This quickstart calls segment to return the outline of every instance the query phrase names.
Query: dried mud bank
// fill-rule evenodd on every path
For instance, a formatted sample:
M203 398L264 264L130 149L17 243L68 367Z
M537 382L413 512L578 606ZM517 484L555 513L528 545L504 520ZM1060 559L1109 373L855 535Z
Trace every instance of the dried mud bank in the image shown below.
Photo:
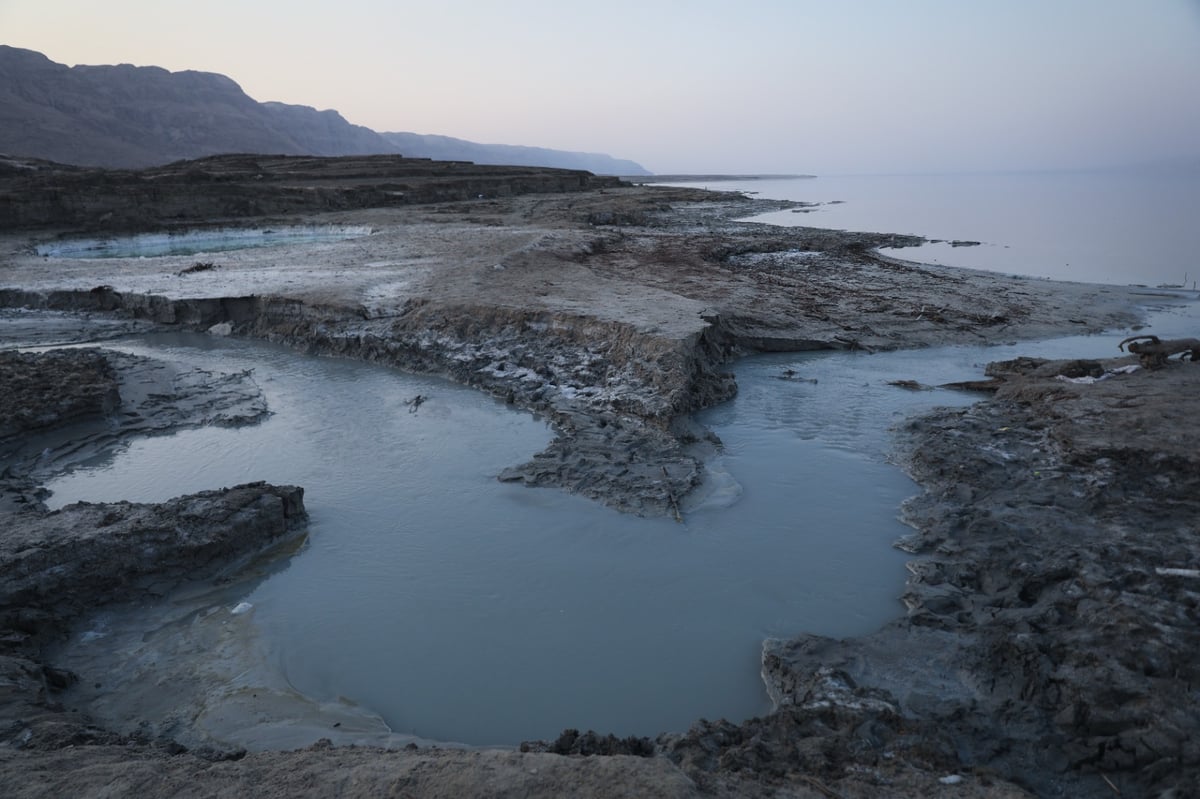
M160 504L80 503L49 514L30 506L0 520L0 794L13 797L75 795L209 796L219 794L270 796L322 795L373 796L401 791L414 795L631 796L776 796L781 783L771 771L726 757L717 768L654 755L655 742L566 734L545 751L454 751L333 747L326 741L296 752L247 752L205 743L186 747L171 737L158 737L154 723L129 736L94 726L84 714L61 706L55 697L74 677L48 663L41 653L82 612L111 601L166 597L181 581L200 582L229 574L240 559L302 529L304 518L301 489L254 484L188 496ZM867 782L857 773L821 777L794 770L783 784L793 796L824 796L836 787L845 796L872 795L878 785L919 796L1019 796L998 781L970 776L956 784L943 783L944 773L898 760L873 769ZM73 374L95 362L97 352L86 349L23 357L40 363L33 371ZM68 391L71 382L51 377L44 382ZM128 364L108 365L118 376Z
M354 358L442 376L483 389L513 405L543 414L559 434L549 448L526 464L509 467L499 477L504 480L560 487L633 513L656 515L672 512L701 479L701 456L688 448L704 435L687 421L688 413L732 397L736 389L732 377L718 369L732 351L721 335L704 329L680 341L641 333L631 325L570 314L464 306L436 307L417 302L392 318L364 318L362 312L277 298L244 297L207 300L172 300L157 296L124 295L107 288L82 292L56 292L49 296L0 289L0 303L27 309L115 313L164 325L260 338L310 353Z
M731 397L737 388L722 366L732 359L751 352L826 349L883 349L1040 336L1065 329L1092 331L1132 321L1133 295L1119 288L1076 285L1066 287L975 272L918 266L876 255L872 248L919 243L914 237L767 226L736 219L780 204L685 189L629 188L351 212L318 217L328 223L370 225L376 234L347 242L222 254L212 270L188 275L189 256L88 261L31 257L28 239L11 240L0 306L98 314L281 342L309 352L359 358L449 377L546 416L559 435L544 453L504 471L502 479L566 489L636 514L677 514L703 477L702 461L716 443L689 423L688 414Z
M43 511L44 481L133 438L197 426L252 424L268 414L264 395L248 373L222 374L107 350L84 348L30 353L0 350L0 373L6 389L0 401L0 510Z
M93 348L39 352L0 351L0 372L7 388L0 400L0 647L0 730L10 745L19 748L53 748L96 741L129 743L120 736L92 727L82 715L62 709L53 697L75 678L47 663L43 649L56 642L79 616L115 601L155 601L183 582L211 580L242 558L301 531L305 520L302 488L257 483L182 497L161 504L78 503L50 513L42 503L44 479L133 438L203 424L253 423L267 411L260 391L245 375L220 375Z
M46 515L28 511L0 515L0 727L3 794L15 796L31 790L38 795L53 795L28 757L33 752L60 753L63 769L92 766L91 745L120 747L132 755L140 745L157 754L183 751L179 745L119 735L94 726L84 714L64 708L55 697L76 678L45 661L43 649L65 633L76 617L113 601L155 600L185 581L214 579L239 559L302 530L305 519L302 488L257 483L185 496L155 506L122 502L99 504L79 503ZM105 785L86 778L74 782L71 795L96 795ZM219 759L229 753L202 747L198 756Z
M354 357L447 376L546 415L560 435L544 453L505 472L503 478L562 487L636 513L674 513L699 480L706 433L689 427L685 414L727 398L737 389L722 364L749 352L835 348L886 349L968 341L1000 341L1129 324L1137 295L1120 288L1057 284L911 264L878 256L871 248L919 241L913 238L798 228L782 230L736 220L765 207L742 196L631 188L324 214L321 223L372 225L376 234L353 242L222 254L214 269L184 277L191 257L58 262L30 255L27 234L7 237L0 305L57 314L66 340L87 337L70 326L106 329L142 323L264 338L313 352ZM0 792L23 797L117 789L154 795L205 795L225 791L274 796L336 792L349 796L405 791L430 795L865 796L1017 796L1007 777L1049 796L1061 785L1093 789L1092 767L1129 786L1171 786L1170 760L1109 761L1083 754L1068 762L1046 757L1047 742L1073 742L1042 684L1098 685L1108 660L1062 662L1081 676L1075 684L1053 669L1056 634L1045 619L1021 617L1035 636L1027 660L989 661L1011 637L979 649L988 613L970 591L1043 559L1009 543L1016 532L1053 530L1024 521L1056 506L1058 492L1027 509L1016 486L987 547L963 545L966 518L985 502L993 472L921 465L992 456L994 429L1021 429L1016 401L1003 399L966 412L1013 414L994 428L950 413L915 425L913 473L932 490L908 511L920 530L913 547L936 549L935 557L917 562L907 596L914 613L873 637L843 643L809 638L766 645L763 674L780 708L767 717L739 724L701 721L689 733L658 738L654 757L563 758L559 753L645 751L649 742L614 748L598 736L572 736L522 752L406 752L315 746L305 751L257 753L229 763L227 751L183 751L175 743L123 740L54 705L53 683L67 678L26 653L4 683ZM113 506L79 518L78 532L125 529L121 513L181 515L199 495L178 506ZM1072 711L1084 729L1128 742L1127 727L1086 724L1109 706L1080 686ZM235 489L252 506L290 504L264 486ZM4 640L30 654L37 638L15 622ZM215 526L242 513L236 502L205 517ZM1016 683L1010 663L1047 678ZM1175 742L1184 719L1147 745ZM1053 437L1054 424L1027 420L1028 430ZM50 608L48 616L15 615L45 625L67 611ZM1096 410L1105 425L1128 408ZM1172 697L1179 709L1191 704L1176 682ZM1098 752L1125 752L1128 746L1104 743ZM1104 506L1118 520L1125 505ZM175 565L162 563L163 586Z
M938 411L910 422L903 431L909 470L926 491L906 506L907 520L917 529L904 546L924 557L911 563L905 595L908 616L865 638L841 641L808 636L764 645L764 679L783 718L835 709L862 724L858 748L883 751L900 745L1009 778L1042 796L1195 796L1200 780L1200 675L1196 655L1200 650L1200 455L1191 421L1200 410L1200 363L1177 362L1092 383L1067 381L1133 363L1133 358L1099 364L1021 359L988 368L1000 383L996 398L964 409Z

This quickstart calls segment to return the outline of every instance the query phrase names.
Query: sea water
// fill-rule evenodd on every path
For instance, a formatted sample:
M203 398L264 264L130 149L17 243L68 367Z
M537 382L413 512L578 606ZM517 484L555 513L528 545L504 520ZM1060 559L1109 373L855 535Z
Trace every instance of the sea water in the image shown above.
M762 198L794 200L814 204L806 209L771 212L753 218L767 223L916 235L943 242L884 252L905 259L1059 280L1147 286L1171 285L1192 289L1200 285L1200 182L1200 172L1114 170L1110 171L935 175L883 175L821 176L817 178L708 182L710 189L743 191ZM980 242L975 246L953 246L953 242Z

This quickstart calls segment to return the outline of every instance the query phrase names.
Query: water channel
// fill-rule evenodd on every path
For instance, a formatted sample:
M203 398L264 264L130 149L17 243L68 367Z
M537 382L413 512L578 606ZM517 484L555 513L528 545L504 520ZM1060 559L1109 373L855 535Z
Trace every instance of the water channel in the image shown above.
M796 353L748 358L736 364L739 396L698 416L726 445L712 464L709 489L693 502L683 522L627 516L558 491L501 484L493 475L541 449L552 435L543 421L455 384L352 361L311 357L257 342L163 333L104 344L119 350L227 371L251 369L274 414L260 424L235 429L207 428L142 439L49 483L54 507L80 500L160 501L183 493L259 479L304 485L311 522L303 550L272 565L252 581L193 601L204 608L110 608L87 621L61 659L97 689L80 698L93 703L142 682L182 683L173 660L232 657L224 646L201 652L172 650L167 633L209 616L240 625L280 684L319 703L353 703L380 715L392 730L441 741L510 745L525 739L555 737L565 726L641 736L685 728L699 717L741 719L769 709L758 673L761 639L807 632L844 636L866 633L899 614L906 556L889 546L908 530L896 518L916 486L888 461L892 426L924 408L971 403L977 396L948 390L906 391L887 382L911 379L930 384L977 378L988 361L1021 355L1111 357L1122 332L990 348L955 347L888 353ZM1195 327L1195 307L1168 300L1154 315L1153 332ZM405 402L419 393L429 398L414 413Z

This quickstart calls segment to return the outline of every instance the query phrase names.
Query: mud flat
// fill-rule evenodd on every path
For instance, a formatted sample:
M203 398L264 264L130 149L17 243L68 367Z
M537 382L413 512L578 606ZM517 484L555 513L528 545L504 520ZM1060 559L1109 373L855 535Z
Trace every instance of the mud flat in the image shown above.
M1042 796L1190 796L1198 782L1196 699L1200 572L1197 568L1198 451L1192 438L1171 433L1199 410L1200 367L1190 362L1125 374L1133 359L1099 362L1018 360L989 366L1000 383L995 398L968 408L938 411L909 422L901 432L909 470L926 491L905 506L907 520L916 530L902 546L925 557L909 564L911 574L904 596L909 614L868 637L842 641L810 637L764 643L763 673L778 714L801 728L812 715L850 708L874 748L908 747L1009 777ZM1105 369L1110 379L1077 383Z
M378 793L576 795L984 796L1186 794L1200 779L1196 703L1196 418L1198 365L1177 362L1092 383L1059 381L1076 366L1023 362L997 368L998 394L966 410L938 412L910 423L902 433L908 468L926 491L905 510L916 531L904 545L917 554L905 595L910 613L872 636L842 642L810 637L765 643L762 674L778 709L762 720L699 722L688 734L633 740L574 734L508 751L346 749L320 742L305 751L249 754L116 736L55 705L54 689L69 679L40 656L76 608L139 590L145 577L163 590L199 559L211 569L288 534L303 517L297 490L260 485L189 497L159 506L74 506L49 516L38 508L33 467L8 472L27 508L8 514L1 557L30 565L0 595L7 669L0 718L0 787L7 796L37 796L114 790L152 795ZM1116 287L1053 283L918 265L879 256L874 248L919 243L912 237L765 226L736 221L771 205L728 193L542 182L528 190L463 202L326 209L245 211L245 225L371 226L373 234L352 240L219 253L199 272L194 256L96 260L40 258L35 247L103 229L103 214L148 233L173 223L109 209L6 233L0 243L0 304L8 308L9 346L20 345L30 314L51 315L60 334L29 336L29 345L100 338L125 325L158 325L246 336L448 376L544 414L558 434L546 452L502 472L501 479L563 488L637 514L673 514L700 479L702 460L717 444L686 415L732 396L737 386L721 367L740 355L763 351L908 348L959 342L998 342L1129 325L1144 294ZM142 404L117 378L136 366L78 355L96 377L40 436L91 415L110 420L114 402ZM206 389L237 377L208 378L178 390L194 399L171 424L251 422L246 390L228 417ZM40 542L75 536L114 568L59 570L69 556ZM189 519L132 561L129 549L173 519ZM56 401L75 381L44 378L41 391ZM78 192L87 182L73 169L63 184ZM369 197L360 169L352 177L356 197Z

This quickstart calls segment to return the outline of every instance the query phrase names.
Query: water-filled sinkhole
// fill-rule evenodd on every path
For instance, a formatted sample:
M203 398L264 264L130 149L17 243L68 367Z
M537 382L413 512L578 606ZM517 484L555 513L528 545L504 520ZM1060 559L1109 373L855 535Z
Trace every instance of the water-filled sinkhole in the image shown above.
M321 225L317 226L290 226L274 228L223 228L135 234L125 236L66 240L38 245L35 249L38 255L48 257L85 259L147 257L178 255L191 255L290 244L332 242L368 235L372 232L369 226Z
M906 556L889 546L908 531L897 519L901 503L918 489L887 459L892 424L926 407L972 402L976 397L946 390L910 392L887 383L911 378L931 384L979 377L985 362L1022 354L1069 357L1109 355L1113 337L1079 337L996 348L952 347L890 353L784 354L747 359L737 364L738 398L698 416L724 440L724 452L711 463L710 490L687 511L684 523L627 516L562 492L499 483L493 475L539 450L552 435L543 422L469 389L368 364L307 356L262 344L187 334L128 339L111 347L227 371L252 369L274 413L261 424L236 429L206 428L143 440L51 482L53 505L82 499L158 501L178 494L258 479L304 485L311 522L306 546L252 582L210 597L203 613L110 608L87 620L59 660L83 677L75 698L111 724L152 710L119 710L122 692L157 681L177 692L201 670L192 662L181 679L178 660L233 657L229 644L174 651L167 642L205 613L242 629L286 688L323 703L347 700L380 715L394 731L445 741L495 745L555 736L565 727L644 735L685 728L698 717L742 719L769 709L758 671L761 639L807 632L843 636L866 633L899 614ZM429 397L414 414L404 402L418 392ZM252 730L233 742L254 747Z

